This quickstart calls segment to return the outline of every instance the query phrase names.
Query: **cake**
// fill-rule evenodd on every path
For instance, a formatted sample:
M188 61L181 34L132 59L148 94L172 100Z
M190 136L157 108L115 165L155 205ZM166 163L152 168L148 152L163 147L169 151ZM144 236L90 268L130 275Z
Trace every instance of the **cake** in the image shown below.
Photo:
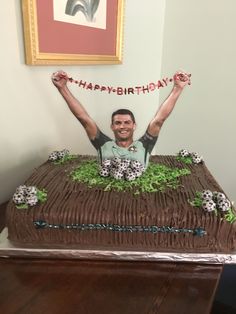
M225 193L213 177L202 160L197 163L185 163L183 159L173 156L151 156L149 164L165 166L175 171L184 169L183 174L177 178L178 182L172 184L167 181L165 185L148 190L143 189L139 190L133 183L132 188L124 189L114 188L109 184L105 187L98 185L92 178L89 183L79 182L71 176L77 168L82 169L86 163L93 162L95 157L91 156L77 156L62 163L57 163L49 160L37 168L26 182L24 186L34 186L45 193L43 202L34 202L31 196L30 206L19 206L12 200L8 203L6 217L9 240L16 246L29 246L37 247L118 250L151 251L162 252L232 252L236 247L236 227L234 209L231 205L221 211L216 211L215 205L208 205L215 202L207 198L215 193L225 196ZM207 200L201 201L201 208L197 201L202 190Z

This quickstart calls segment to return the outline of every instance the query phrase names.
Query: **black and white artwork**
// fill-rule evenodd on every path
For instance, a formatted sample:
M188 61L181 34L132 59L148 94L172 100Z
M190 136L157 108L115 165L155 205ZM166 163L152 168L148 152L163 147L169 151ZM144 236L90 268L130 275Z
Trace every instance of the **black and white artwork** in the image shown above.
M59 0L54 0L53 2L54 20L75 24L87 26L97 28L106 29L106 20L107 4L107 0L63 0L57 1Z

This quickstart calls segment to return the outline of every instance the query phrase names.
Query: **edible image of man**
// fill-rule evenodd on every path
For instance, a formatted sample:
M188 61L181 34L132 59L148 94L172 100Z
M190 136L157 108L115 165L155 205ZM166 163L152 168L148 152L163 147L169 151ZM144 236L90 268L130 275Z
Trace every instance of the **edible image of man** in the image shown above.
M173 87L169 95L159 108L142 136L138 140L134 140L133 136L136 128L136 123L134 115L129 109L120 109L114 112L113 113L111 119L111 129L114 135L114 139L112 139L103 133L78 99L76 99L69 89L66 83L70 80L66 72L59 71L52 74L52 82L57 88L59 92L65 100L69 108L82 125L84 128L90 141L97 151L99 159L101 163L116 159L119 161L130 160L135 161L140 164L140 168L147 168L150 155L156 142L163 124L173 110L178 99L186 85L190 85L190 74L182 71L177 71L173 77Z

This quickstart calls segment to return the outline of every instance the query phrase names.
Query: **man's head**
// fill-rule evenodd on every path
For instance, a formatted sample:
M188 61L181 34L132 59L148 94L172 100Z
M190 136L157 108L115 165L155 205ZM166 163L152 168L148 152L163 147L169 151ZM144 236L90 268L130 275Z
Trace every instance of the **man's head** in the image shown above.
M132 141L133 139L133 133L136 127L135 119L133 114L130 110L126 109L120 109L112 113L111 122L111 128L117 141L123 142Z

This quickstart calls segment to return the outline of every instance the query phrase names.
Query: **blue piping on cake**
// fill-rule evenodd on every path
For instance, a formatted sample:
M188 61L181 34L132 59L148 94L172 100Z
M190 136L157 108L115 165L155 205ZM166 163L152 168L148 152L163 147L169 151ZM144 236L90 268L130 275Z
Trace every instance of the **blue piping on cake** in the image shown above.
M106 224L102 223L90 224L52 224L45 222L47 221L39 220L33 222L36 229L65 229L81 231L98 230L103 230L117 232L146 232L155 234L156 233L190 233L195 236L199 236L201 237L206 235L207 233L203 228L199 227L193 229L185 228L178 228L166 226L159 227L154 225L153 226L131 225Z

